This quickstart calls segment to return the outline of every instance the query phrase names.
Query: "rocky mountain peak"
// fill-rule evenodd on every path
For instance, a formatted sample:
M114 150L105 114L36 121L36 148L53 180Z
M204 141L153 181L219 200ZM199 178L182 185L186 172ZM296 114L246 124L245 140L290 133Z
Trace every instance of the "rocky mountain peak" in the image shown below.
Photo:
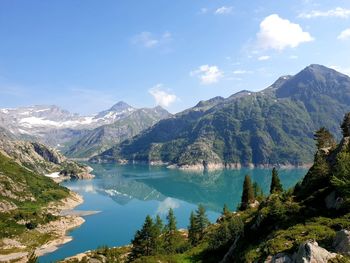
M277 97L283 98L284 97L297 97L301 99L309 99L312 97L320 95L327 95L331 97L343 97L344 102L350 102L350 94L347 93L350 91L350 78L347 76L333 69L320 65L312 64L293 76L288 79L283 83L279 86L276 92Z
M119 101L110 108L109 111L121 111L126 110L132 108L133 108L133 107L123 101Z

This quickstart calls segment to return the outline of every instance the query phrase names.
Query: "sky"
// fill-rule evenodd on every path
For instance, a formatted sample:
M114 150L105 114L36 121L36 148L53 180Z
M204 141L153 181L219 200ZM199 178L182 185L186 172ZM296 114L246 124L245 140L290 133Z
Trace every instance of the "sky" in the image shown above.
M159 105L174 113L193 106L199 102L217 96L227 97L241 90L257 91L266 88L282 75L295 74L310 64L324 64L350 76L350 0L296 0L290 1L272 0L236 1L212 0L127 0L123 1L107 0L54 0L50 1L36 0L0 0L0 109L42 104L47 105L57 105L72 112L87 115L107 109L117 102L122 100L135 107L152 107Z

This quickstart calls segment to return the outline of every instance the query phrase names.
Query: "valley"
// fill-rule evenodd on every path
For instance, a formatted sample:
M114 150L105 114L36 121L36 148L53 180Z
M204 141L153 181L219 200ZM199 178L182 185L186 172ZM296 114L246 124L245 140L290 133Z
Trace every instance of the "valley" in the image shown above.
M347 156L350 116L346 112L350 110L350 78L332 69L319 65L310 65L294 76L281 77L269 87L259 92L242 91L227 98L215 97L174 115L160 107L136 109L123 102L119 102L109 109L91 117L82 117L52 106L37 106L14 109L1 109L0 150L0 209L2 234L0 252L0 261L27 262L38 256L41 263L67 259L63 262L80 262L100 258L100 262L110 262L105 258L112 257L114 262L145 262L163 259L178 262L202 262L190 258L210 255L204 262L231 262L232 257L246 263L276 257L282 253L287 258L298 257L294 249L301 244L298 238L301 221L297 213L302 213L310 232L302 241L315 237L322 247L315 243L305 243L315 249L320 249L327 255L327 249L337 252L329 243L336 234L336 226L328 220L335 220L343 230L347 228ZM144 221L153 224L152 217L158 216L158 222L169 220L169 214L172 210L177 225L170 233L165 227L159 236L154 236L157 248L152 252L135 252L137 236L133 238L146 214L152 215ZM192 212L201 210L208 218L200 236L191 237ZM278 194L270 190L272 167L278 168L278 177L281 182ZM247 177L251 178L252 196L242 205ZM283 230L292 235L286 250L278 242L285 239ZM174 244L163 246L168 240L161 237L173 233ZM325 230L318 229L324 220L328 222ZM257 232L260 237L259 241L250 240ZM168 257L166 247L173 249ZM272 229L269 222L276 224L276 229ZM252 242L253 247L247 246L247 242ZM247 233L241 239L241 231Z

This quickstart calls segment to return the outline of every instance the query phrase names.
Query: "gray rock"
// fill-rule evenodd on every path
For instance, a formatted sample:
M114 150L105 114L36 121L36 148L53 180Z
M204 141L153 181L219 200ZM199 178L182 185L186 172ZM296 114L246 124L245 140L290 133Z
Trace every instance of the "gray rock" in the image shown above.
M342 230L337 232L333 242L333 246L335 249L335 251L343 254L350 255L350 231L346 230Z
M326 263L331 259L336 257L337 255L336 253L332 253L323 248L319 246L317 242L313 241L314 242L308 242L301 244L299 248L297 253L294 254L293 259L293 263Z
M329 209L334 209L338 210L342 205L344 200L340 197L337 196L335 191L332 191L325 199L326 207Z
M274 256L270 256L266 259L264 263L291 263L293 262L291 257L285 253L278 253L278 254Z

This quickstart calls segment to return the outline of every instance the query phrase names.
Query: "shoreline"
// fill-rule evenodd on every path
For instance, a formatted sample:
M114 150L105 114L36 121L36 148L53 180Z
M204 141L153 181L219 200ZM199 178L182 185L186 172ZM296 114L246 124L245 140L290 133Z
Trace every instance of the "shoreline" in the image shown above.
M75 192L71 191L71 195L70 197L60 201L61 205L53 204L49 206L47 211L61 217L57 220L49 223L43 226L38 230L42 233L54 233L58 237L44 244L35 250L35 254L39 257L52 252L56 251L61 246L73 240L73 238L67 234L68 232L82 225L86 220L79 214L69 214L65 215L62 213L73 213L73 209L78 206L82 204L84 200L82 196ZM51 206L54 205L55 207Z
M224 170L229 170L252 169L271 169L275 167L279 169L309 169L314 163L305 163L297 165L292 164L288 163L284 164L258 164L250 163L246 164L238 163L210 163L184 164L182 165L169 163L160 161L132 161L121 159L119 160L107 160L91 161L91 163L106 164L113 163L121 165L137 165L156 166L160 166L169 169L192 172L210 172Z
M82 214L61 215L61 213L74 213L73 209L84 202L83 197L76 193L70 190L70 196L64 199L57 202L51 203L45 208L46 212L51 213L54 215L59 216L60 218L47 224L38 226L36 230L42 234L52 234L54 238L43 244L35 249L35 254L39 257L52 252L56 251L61 246L73 240L73 238L67 234L68 232L80 226L85 222L84 218L80 216ZM26 251L22 251L1 255L0 256L0 262L11 262L15 260L15 262L23 263L27 262L27 258L30 252ZM86 214L82 216L96 213L98 211L86 211ZM83 211L78 211L81 213Z

